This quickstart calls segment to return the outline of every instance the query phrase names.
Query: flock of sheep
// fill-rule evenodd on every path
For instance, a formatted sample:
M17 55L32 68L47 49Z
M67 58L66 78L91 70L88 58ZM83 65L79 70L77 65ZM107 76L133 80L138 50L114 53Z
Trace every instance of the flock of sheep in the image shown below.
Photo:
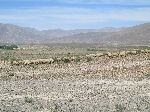
M14 60L10 62L13 65L29 65L34 64L32 65L36 64L34 65L45 64L49 64L62 62L63 63L75 62L83 60L90 61L93 59L91 58L98 57L107 57L111 58L120 57L124 57L130 55L136 55L142 53L150 53L150 50L146 50L148 49L144 50L139 50L127 51L113 52L99 53L93 54L89 54L85 56L71 56L60 58L55 58L43 59L27 60L22 60L20 61Z

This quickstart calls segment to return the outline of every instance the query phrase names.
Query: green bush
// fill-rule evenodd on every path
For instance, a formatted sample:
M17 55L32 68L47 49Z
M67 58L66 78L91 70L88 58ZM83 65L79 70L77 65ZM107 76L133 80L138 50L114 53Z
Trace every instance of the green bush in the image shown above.
M147 75L146 73L146 78L150 79L150 73L148 73Z
M126 108L125 106L124 108L124 106L120 104L116 104L115 107L116 108L116 112L124 112Z
M65 58L63 59L64 63L70 63L70 60L67 58Z
M33 103L33 99L29 97L25 97L24 100L26 103Z
M6 55L8 56L1 57L1 60L5 61L9 61L11 63L14 61L19 61L21 59L18 59L12 56Z
M4 57L3 58L4 61L9 61L10 57L8 56Z
M0 45L0 49L9 50L13 50L19 47L16 45L2 45L1 47Z

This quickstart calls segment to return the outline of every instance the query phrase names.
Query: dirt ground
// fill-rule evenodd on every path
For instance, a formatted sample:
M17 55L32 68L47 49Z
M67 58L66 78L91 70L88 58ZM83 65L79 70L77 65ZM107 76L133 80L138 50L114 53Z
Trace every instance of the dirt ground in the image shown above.
M92 61L85 61L65 63L58 63L35 65L12 65L9 63L0 63L0 112L150 112L150 54L137 54L137 55L122 57L111 58L105 57L92 58ZM24 57L27 55L23 55Z
M45 80L47 79L39 80L28 80L6 81L0 81L0 111L3 112L150 112L150 80L146 80L135 82L137 81L127 81L101 80L96 78L92 78L76 77L70 77L72 78L55 79Z

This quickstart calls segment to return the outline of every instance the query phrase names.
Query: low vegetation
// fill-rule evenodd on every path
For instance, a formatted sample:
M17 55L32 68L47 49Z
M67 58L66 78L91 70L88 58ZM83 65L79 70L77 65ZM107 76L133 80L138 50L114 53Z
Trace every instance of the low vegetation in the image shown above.
M18 48L18 46L16 45L2 45L1 44L0 49L9 50L13 50Z
M24 102L27 103L33 103L33 98L28 96L27 96L25 97L24 98Z
M115 107L116 108L116 112L124 112L126 109L126 107L125 107L120 104L116 104Z
M146 78L150 79L150 73L147 73L146 76Z
M101 111L112 112L132 112L136 111L145 112L150 112L150 105L149 103L150 99L149 94L150 80L150 61L148 60L150 56L150 50L146 48L120 48L116 49L110 48L103 48L95 47L96 49L105 49L105 51L98 50L87 50L88 46L71 46L63 47L65 46L39 45L19 45L19 49L10 50L0 49L0 86L1 93L0 98L0 111L4 111L12 112L18 110L24 112L56 112L60 111L65 112L70 112L74 111L78 112L82 111L83 112L96 112ZM94 47L90 47L93 49Z

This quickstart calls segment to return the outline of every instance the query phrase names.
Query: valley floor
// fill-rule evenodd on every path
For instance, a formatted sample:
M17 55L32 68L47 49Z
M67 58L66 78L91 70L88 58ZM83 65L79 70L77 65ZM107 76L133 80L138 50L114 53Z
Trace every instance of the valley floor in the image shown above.
M134 55L130 55L123 57L110 57L106 56L98 57L92 57L90 61L84 60L84 56L79 62L59 63L32 65L13 65L9 63L0 63L0 112L150 112L150 53L141 53Z
M150 112L150 80L146 80L135 82L137 81L121 81L107 80L91 79L80 77L76 78L72 77L72 78L57 79L53 79L47 80L46 79L40 80L29 80L7 81L0 81L0 111L3 112Z

